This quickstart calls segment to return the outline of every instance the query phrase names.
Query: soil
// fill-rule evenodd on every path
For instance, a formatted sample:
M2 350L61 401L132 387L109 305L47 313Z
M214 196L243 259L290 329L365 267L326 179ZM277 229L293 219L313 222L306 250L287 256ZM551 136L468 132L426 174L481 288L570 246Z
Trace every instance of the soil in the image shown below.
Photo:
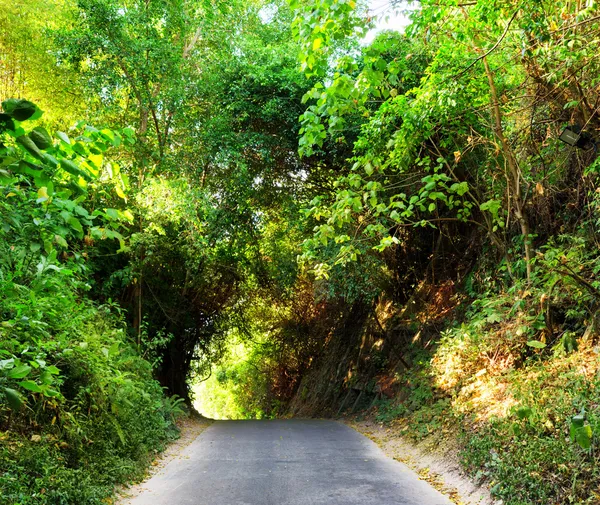
M446 496L457 505L502 505L502 500L494 500L486 487L473 481L465 474L460 465L457 448L452 446L451 439L444 441L437 440L433 443L424 442L419 444L415 444L408 440L396 429L392 426L387 426L371 420L359 420L346 419L344 422L372 440L382 449L385 454L405 464L413 470L421 477Z

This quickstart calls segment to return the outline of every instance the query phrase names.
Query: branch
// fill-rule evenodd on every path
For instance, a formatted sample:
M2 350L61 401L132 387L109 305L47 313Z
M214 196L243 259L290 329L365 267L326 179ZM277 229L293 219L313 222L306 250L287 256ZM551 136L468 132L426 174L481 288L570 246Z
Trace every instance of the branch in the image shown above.
M572 278L588 289L595 296L600 299L600 291L591 284L576 273L568 266L564 265L567 271L556 269L556 271Z
M566 31L583 25L597 20L600 19L600 16L596 16L591 18L590 18L568 26L559 28L551 31L550 33L555 33L561 31Z
M520 6L513 14L509 20L506 26L504 31L500 37L492 47L484 54L475 59L473 62L462 71L454 77L459 77L465 73L471 68L479 61L483 59L493 52L499 45L506 36L511 25L520 10Z

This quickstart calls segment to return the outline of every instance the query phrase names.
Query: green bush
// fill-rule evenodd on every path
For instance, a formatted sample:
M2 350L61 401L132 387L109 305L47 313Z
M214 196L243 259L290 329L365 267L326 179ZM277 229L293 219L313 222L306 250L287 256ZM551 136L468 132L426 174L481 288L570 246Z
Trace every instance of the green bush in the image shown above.
M125 322L117 306L109 302L101 306L86 295L92 281L87 262L88 252L94 240L118 239L122 249L125 241L120 231L131 214L113 209L89 211L85 202L101 172L103 153L120 142L122 138L114 132L87 127L74 140L60 132L55 140L40 126L27 131L22 123L42 115L35 105L23 100L9 100L2 103L5 112L0 130L0 355L0 503L10 505L35 505L101 504L113 491L115 484L141 476L152 455L176 434L175 417L181 410L177 401L166 399L160 386L153 378L151 365L141 357L127 335Z
M484 271L474 271L484 279L478 292L474 283L465 283L471 299L462 319L448 326L430 355L412 355L413 367L402 374L402 399L378 405L377 419L381 421L399 420L405 435L415 440L459 431L462 447L461 456L464 466L477 480L486 482L494 495L508 505L596 504L599 499L597 484L600 478L600 457L598 451L598 435L600 431L600 381L597 334L598 254L594 243L577 235L562 235L543 246L536 259L537 267L530 283L516 280L510 287L490 286Z
M52 504L99 503L110 494L115 484L141 475L151 456L163 447L165 442L177 434L173 416L178 403L166 401L161 388L153 378L150 364L138 356L136 349L128 343L123 323L108 306L98 306L78 296L62 283L58 273L51 290L35 291L22 287L17 294L7 292L8 283L0 284L0 311L5 314L0 333L3 344L2 350L3 384L18 392L23 404L20 408L11 407L5 396L0 402L0 502L10 504ZM40 369L52 369L50 388L57 393L49 396L20 387L24 380L7 378L12 369L9 361L16 359L30 367L31 382L42 385Z
M588 378L578 366L591 361L589 353L580 352L551 364L543 363L535 364L522 371L513 372L508 378L509 388L506 395L513 397L516 403L507 416L493 417L487 422L471 426L462 433L465 446L462 454L464 463L473 474L490 482L493 494L511 505L559 503L597 503L598 496L594 494L600 473L598 456L594 449L597 442L593 439L600 431L600 417L597 407L600 401L600 377L596 375ZM591 438L570 436L571 431L576 431L577 419Z

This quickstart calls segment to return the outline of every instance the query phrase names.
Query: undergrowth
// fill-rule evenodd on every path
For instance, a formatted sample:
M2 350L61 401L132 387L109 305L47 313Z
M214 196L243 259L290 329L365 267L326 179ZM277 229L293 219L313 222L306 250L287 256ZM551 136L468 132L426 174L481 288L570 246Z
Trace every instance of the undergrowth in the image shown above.
M491 276L482 278L486 291L470 293L469 305L461 321L450 324L435 349L424 355L422 350L413 354L413 367L399 378L403 385L397 399L381 401L376 408L376 418L382 422L394 422L405 435L417 441L459 432L462 464L480 482L486 481L493 495L508 505L590 504L599 502L600 460L598 437L600 430L600 348L597 341L597 254L592 246L575 237L562 237L538 255L536 275L530 284L517 282L507 290Z
M128 342L123 322L112 307L98 306L74 293L58 274L48 276L43 285L32 288L6 281L0 282L1 341L0 384L5 392L0 403L0 503L14 505L97 504L110 496L116 484L141 475L153 454L162 449L166 441L176 436L175 416L182 411L177 402L167 401L159 384L152 378L151 367ZM10 405L6 390L17 393L22 404Z
M100 164L100 154L121 143L120 133L88 127L73 143L64 132L57 143L44 128L37 127L26 134L27 122L43 115L34 104L25 100L5 100L2 105L4 111L0 139L0 280L0 505L93 505L107 502L116 484L141 475L153 454L177 434L174 418L182 412L180 400L166 398L160 385L154 380L151 364L142 358L127 333L124 316L118 305L109 301L102 305L91 300L89 292L94 282L87 259L94 240L118 240L123 248L122 225L94 209L93 179L98 176L80 169L93 158ZM113 209L108 213L118 217L120 212ZM59 160L68 170L59 170Z

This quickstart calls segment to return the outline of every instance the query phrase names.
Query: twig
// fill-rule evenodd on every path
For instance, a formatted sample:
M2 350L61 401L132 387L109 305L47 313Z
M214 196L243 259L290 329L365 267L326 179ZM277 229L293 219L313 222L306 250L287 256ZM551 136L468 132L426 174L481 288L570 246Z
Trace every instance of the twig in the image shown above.
M478 57L468 66L462 71L454 77L459 77L465 73L471 68L479 61L483 59L494 51L500 44L507 34L510 27L516 16L520 10L520 7L515 10L515 11L509 20L506 26L504 31L500 37L492 47L484 54Z
M597 16L584 20L574 24L552 30L550 33L554 33L562 31L566 31L570 29L575 28L580 26L597 20L600 19L600 16Z

